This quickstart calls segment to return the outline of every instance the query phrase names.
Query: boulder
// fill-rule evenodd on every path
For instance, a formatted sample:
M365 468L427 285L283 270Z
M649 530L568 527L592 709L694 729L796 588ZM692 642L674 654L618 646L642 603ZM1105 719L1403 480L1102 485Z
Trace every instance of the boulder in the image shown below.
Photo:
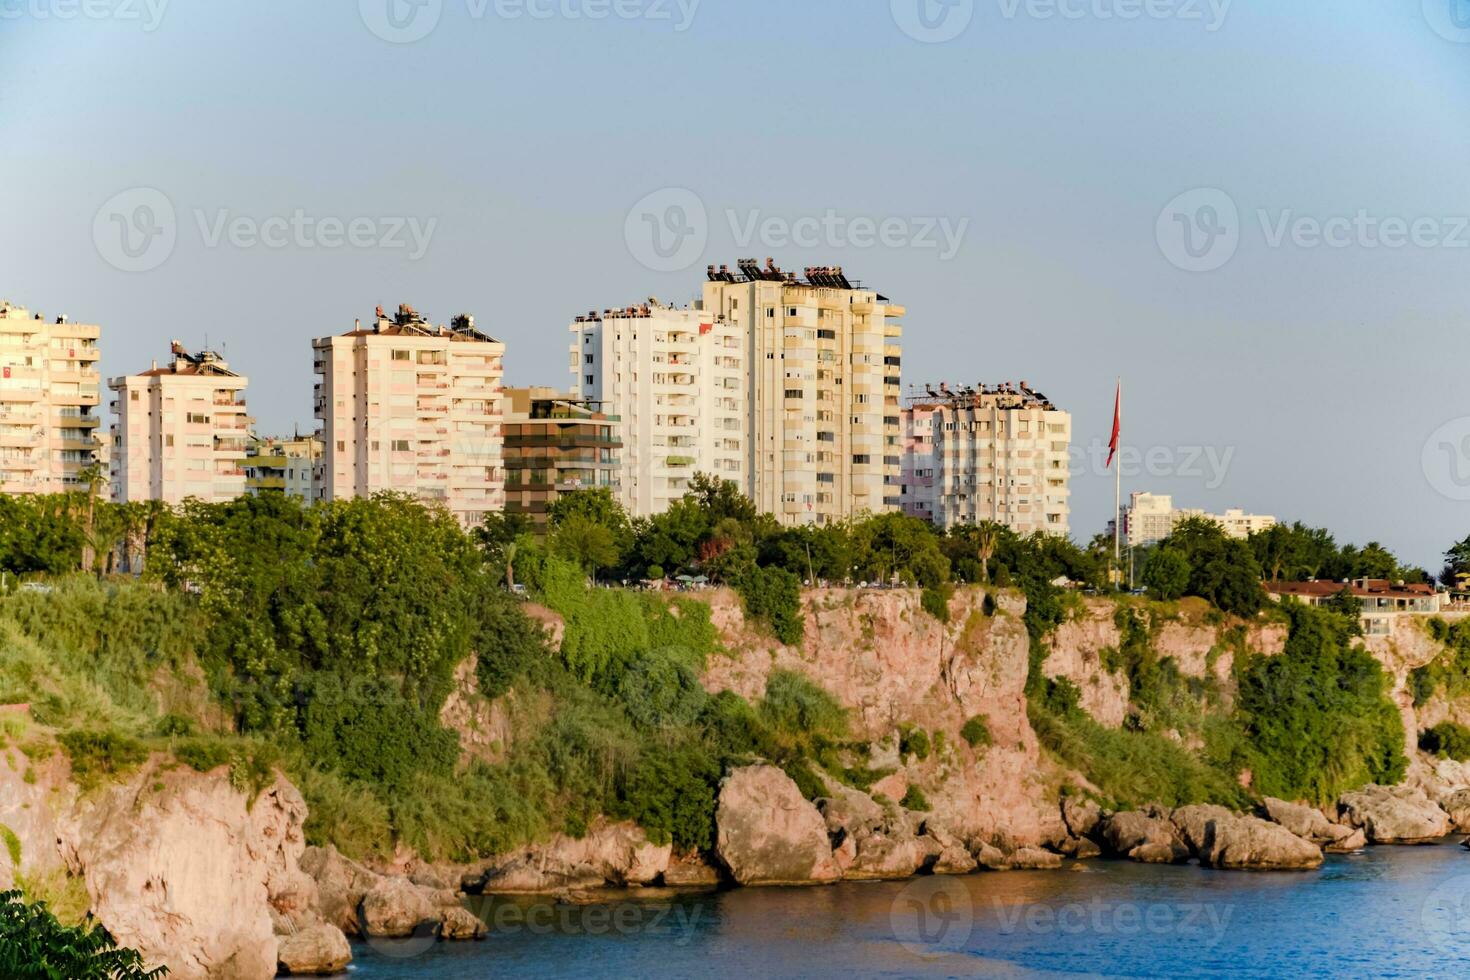
M935 874L968 874L976 870L979 864L964 845L956 843L944 847L937 858L931 869Z
M653 884L663 876L670 863L672 848L670 844L656 845L649 841L645 832L634 824L597 822L582 839L558 834L549 841L506 856L466 890L487 893L546 893L606 886L635 887Z
M1102 843L1113 853L1143 863L1182 863L1188 860L1190 852L1169 820L1141 811L1127 811L1106 816L1101 825Z
M673 857L663 875L663 885L670 887L713 887L718 885L721 879L719 870L701 855L697 853L690 855Z
M1090 838L1096 833L1102 820L1102 810L1096 802L1073 796L1065 796L1061 802L1061 813L1063 821L1071 835L1082 838Z
M1327 850L1335 852L1348 852L1360 848L1366 843L1361 831L1329 821L1320 811L1308 806L1268 797L1261 801L1260 809L1264 817L1280 825L1294 835L1321 845Z
M996 871L1025 870L1053 870L1061 866L1063 860L1059 855L1034 847L1024 847L1009 849L987 843L980 843L974 856L979 866L987 870Z
M1172 812L1170 820L1181 838L1190 851L1192 856L1202 858L1211 845L1212 833L1217 822L1223 823L1234 819L1234 814L1223 806L1203 804L1180 807Z
M835 881L842 875L833 857L825 821L817 808L805 799L794 781L776 766L756 765L733 770L722 783L717 808L717 856L742 885L813 884Z
M315 880L318 894L316 910L325 921L335 926L348 935L353 936L361 934L358 912L363 900L383 879L357 862L342 856L331 844L324 847L307 847L300 859L300 869Z
M442 915L427 892L403 877L384 878L363 898L360 909L363 933L368 936L392 938L413 936L421 925L439 921Z
M1172 817L1203 866L1236 870L1299 870L1319 867L1324 859L1321 848L1280 825L1252 816L1238 816L1220 807L1196 806L1177 809Z
M1470 833L1470 789L1461 789L1448 794L1440 800L1440 807L1445 810L1450 820L1454 832L1461 833Z
M279 972L291 975L330 975L343 972L352 959L350 945L342 930L328 923L323 923L280 938L277 954Z
M861 791L827 778L827 788L830 796L817 801L817 805L823 816L829 834L836 836L843 832L860 838L882 830L888 818L887 811L870 796Z
M850 865L843 870L843 877L852 880L871 880L905 878L914 875L930 861L931 855L925 841L913 837L898 838L874 832L857 841L856 855Z
M443 909L439 929L440 938L449 941L470 941L482 939L488 932L488 928L482 920L467 909L459 906Z
M1439 806L1428 798L1420 788L1369 786L1361 790L1343 794L1338 805L1340 819L1348 825L1362 830L1368 840L1374 843L1422 843L1435 841L1450 833L1450 818Z

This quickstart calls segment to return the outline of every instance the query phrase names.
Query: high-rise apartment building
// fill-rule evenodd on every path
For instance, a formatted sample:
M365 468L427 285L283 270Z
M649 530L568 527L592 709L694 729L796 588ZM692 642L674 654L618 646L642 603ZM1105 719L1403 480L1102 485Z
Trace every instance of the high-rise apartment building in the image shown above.
M371 326L313 340L314 370L320 377L315 393L315 409L323 451L317 479L318 499L335 500L396 490L445 507L467 526L478 524L486 513L503 510L505 500L501 448L503 344L476 330L472 316L456 316L449 327L434 325L410 307L402 305L391 319L379 308Z
M570 351L574 398L600 403L607 414L620 417L623 446L619 499L634 517L659 513L685 494L694 473L705 472L746 487L748 393L746 367L749 354L743 329L735 321L721 320L695 308L672 308L651 300L647 304L578 317L569 327L574 336Z
M1061 535L1069 534L1069 498L1071 417L1022 382L1018 387L1008 383L993 387L951 389L947 386L911 399L904 411L908 429L927 429L931 443L912 442L904 472L917 475L932 470L932 520L940 528L985 522L999 523L1023 535L1039 532Z
M1249 514L1240 509L1228 509L1222 514L1211 514L1199 509L1176 509L1171 496L1144 492L1133 492L1122 512L1124 539L1129 546L1137 548L1152 546L1170 535L1179 523L1190 518L1201 518L1217 523L1229 537L1243 539L1272 527L1278 522L1274 516Z
M177 340L171 344L170 362L160 368L156 360L147 372L110 379L113 414L111 466L112 499L119 502L157 500L176 505L188 497L218 503L237 497L245 491L244 461L251 422L243 395L248 379L230 370L227 362L212 350L191 354Z
M900 375L903 307L849 279L840 268L807 268L802 277L780 270L769 259L764 267L754 260L742 260L737 271L710 266L703 292L702 314L743 344L746 361L746 491L761 510L773 514L785 524L827 524L856 514L898 509L901 460Z
M251 440L243 466L246 476L246 492L255 495L277 492L310 503L317 498L315 476L322 452L321 441L313 437L298 436L290 438L267 438Z
M86 488L78 475L95 462L101 421L98 358L99 326L69 322L64 315L49 323L40 315L0 300L0 493L53 493Z
M561 493L585 488L606 488L618 497L620 489L622 439L619 434L621 419L603 411L602 405L542 387L505 389L504 460L506 475L506 514L525 514L539 526L545 526L549 509Z
M917 403L903 408L901 412L903 438L899 487L901 509L906 515L932 522L934 518L935 493L934 420L940 409L931 404Z

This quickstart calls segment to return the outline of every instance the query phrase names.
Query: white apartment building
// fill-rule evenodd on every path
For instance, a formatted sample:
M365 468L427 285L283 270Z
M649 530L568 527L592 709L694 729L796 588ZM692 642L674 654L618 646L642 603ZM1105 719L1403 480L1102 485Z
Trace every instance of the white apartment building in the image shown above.
M322 454L322 443L315 437L303 437L298 435L290 438L275 438L253 439L249 447L243 465L246 475L246 491L253 495L277 492L310 503L317 499L315 478Z
M244 459L252 420L248 415L243 394L248 379L230 370L227 362L212 350L191 354L176 340L171 345L169 363L162 367L155 361L147 372L110 379L113 415L111 466L112 500L119 502L157 500L176 505L189 497L215 503L233 499L245 491Z
M751 259L738 262L738 272L709 266L701 307L718 329L732 329L746 351L746 492L759 508L789 525L832 523L853 515L898 509L901 459L900 376L903 307L847 278L840 267L806 268L802 277Z
M0 494L55 493L86 488L78 474L95 463L99 448L98 430L101 425L98 326L70 322L63 315L48 323L41 315L0 300Z
M315 410L323 452L315 483L319 500L345 499L385 491L405 492L427 502L443 505L468 527L479 523L486 513L502 511L505 502L501 436L504 345L475 329L472 316L456 316L449 327L434 325L410 307L401 305L391 319L379 308L371 326L313 340L314 370L321 377L315 388Z
M686 493L693 474L704 472L746 486L746 416L748 405L745 341L740 327L693 308L670 308L651 298L646 304L577 317L569 327L574 337L569 349L574 398L601 403L604 413L621 418L622 465L617 496L632 516L648 516L662 512Z
M1070 531L1070 467L1071 417L1023 382L1018 386L1007 383L992 387L950 389L948 385L914 398L904 410L907 429L931 436L927 455L925 443L912 439L907 449L912 459L903 467L921 487L912 494L922 500L923 473L932 472L932 520L940 529L993 521L1025 536L1039 532L1066 536Z
M1131 547L1139 548L1152 546L1170 535L1177 524L1188 518L1201 517L1219 524L1229 537L1241 539L1274 526L1278 521L1272 516L1248 514L1239 509L1229 509L1218 515L1195 509L1175 509L1172 497L1144 492L1133 492L1121 515L1125 539Z

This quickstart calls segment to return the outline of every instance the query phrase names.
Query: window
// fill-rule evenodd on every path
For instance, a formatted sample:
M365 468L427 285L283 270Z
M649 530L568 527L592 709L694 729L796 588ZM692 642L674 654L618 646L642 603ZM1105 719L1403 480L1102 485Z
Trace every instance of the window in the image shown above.
M853 465L868 465L871 461L869 455L863 454L855 454L852 458Z
M393 440L392 445L392 450L395 452L409 452L409 444L408 440Z
M345 451L345 442L342 440L336 440L336 451L341 452Z
M171 448L174 444L174 436L170 434L165 436L164 445Z
M589 354L585 356L585 363L590 364L594 363L595 359L595 355Z
M585 375L585 383L588 385L595 385L595 379L593 375Z
M786 389L784 393L786 399L799 399L804 395L800 389Z
M130 392L130 401L139 401L139 392L135 390Z
M391 353L391 359L394 361L410 361L410 352L406 350L393 350Z
M798 314L798 310L794 307L790 307L787 312L788 317L795 318Z

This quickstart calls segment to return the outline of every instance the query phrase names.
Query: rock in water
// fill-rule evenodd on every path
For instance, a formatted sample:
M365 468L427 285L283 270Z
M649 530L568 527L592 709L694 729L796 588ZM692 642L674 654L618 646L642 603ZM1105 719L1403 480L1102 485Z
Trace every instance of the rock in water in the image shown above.
M362 900L361 916L364 933L370 937L401 938L414 935L421 924L440 921L440 914L423 890L403 877L383 878Z
M280 938L277 956L280 971L292 975L329 975L343 972L352 959L350 946L342 930L333 925L324 923Z
M1203 866L1233 870L1298 870L1315 868L1321 865L1324 856L1317 845L1294 834L1284 827L1253 816L1239 816L1220 806L1198 805L1178 808L1170 818Z
M1426 843L1445 837L1450 831L1450 817L1418 788L1369 786L1359 791L1343 794L1339 801L1339 814L1344 823L1363 830L1368 840L1377 843Z
M765 764L734 769L721 786L717 812L717 855L741 885L814 884L834 881L842 876L833 856L825 822L815 806L804 798L794 781L778 768Z
M1453 792L1440 800L1440 807L1446 811L1452 824L1454 831L1458 833L1470 833L1470 789L1462 789Z
M1262 801L1260 809L1266 818L1280 825L1295 835L1323 846L1325 850L1336 852L1348 852L1359 849L1367 843L1361 831L1329 821L1322 813L1311 807L1268 797Z
M317 908L322 918L349 935L361 934L358 910L364 898L383 880L382 876L343 856L332 845L324 847L307 847L300 860L300 868L316 881L319 895Z
M487 934L488 928L481 919L463 907L453 907L444 910L440 926L440 938L450 941L466 941L479 940Z
M1190 853L1189 848L1180 839L1172 823L1167 820L1139 811L1127 811L1108 816L1101 825L1103 843L1114 853L1144 863L1182 863L1188 860Z

